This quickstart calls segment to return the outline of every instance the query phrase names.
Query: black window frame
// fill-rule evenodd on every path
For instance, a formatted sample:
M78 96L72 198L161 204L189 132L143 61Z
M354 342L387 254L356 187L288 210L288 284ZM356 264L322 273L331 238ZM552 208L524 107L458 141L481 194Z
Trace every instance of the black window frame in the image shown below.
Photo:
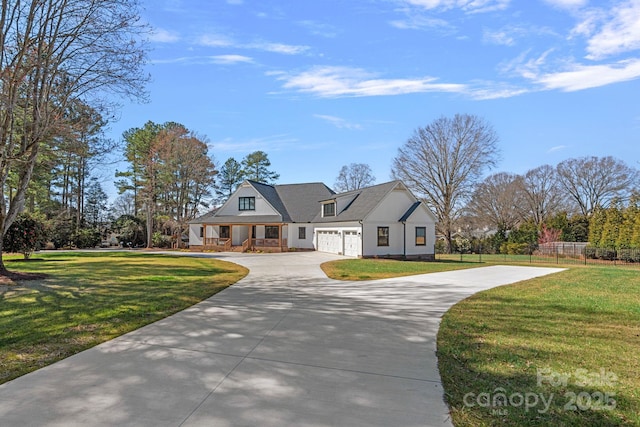
M415 229L415 246L426 246L426 227L422 226L423 227L416 226ZM422 243L419 243L419 238L422 238ZM418 231L422 231L422 235L419 235Z
M204 226L201 226L200 229L200 238L203 238L204 236Z
M336 216L336 204L337 203L333 202L331 203L327 203L323 204L323 217L332 217ZM332 207L329 210L328 207Z
M239 211L255 211L255 197L253 196L247 196L243 197L239 197L239 205L238 207Z
M279 235L280 233L279 231L280 227L276 226L265 226L265 239L279 239ZM273 232L275 231L275 237L272 236L274 236Z
M219 227L219 238L230 238L230 235L231 229L229 225L222 225L220 226Z
M377 227L377 246L382 247L388 247L389 245L389 227L387 226L381 226ZM385 231L386 229L386 233L384 233ZM383 232L382 234L380 233Z
M306 227L299 227L298 230L298 239L301 240L306 240Z

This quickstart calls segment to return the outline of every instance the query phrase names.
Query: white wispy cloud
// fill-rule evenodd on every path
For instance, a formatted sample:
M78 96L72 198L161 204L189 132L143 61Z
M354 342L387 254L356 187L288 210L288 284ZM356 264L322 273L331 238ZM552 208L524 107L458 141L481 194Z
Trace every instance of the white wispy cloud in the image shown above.
M327 122L340 129L361 130L362 126L358 124L349 122L342 118L330 115L314 114L314 117L318 118Z
M567 145L559 145L557 146L551 147L547 152L547 153L551 153L561 151L570 147L566 146Z
M173 64L196 65L216 64L229 65L244 63L254 63L253 59L246 56L229 54L231 55L196 56L186 56L174 58L154 59L150 61L153 64Z
M585 6L588 2L588 0L544 0L544 2L554 7L564 9L574 9L579 8Z
M536 83L541 85L546 89L556 89L569 92L593 88L640 78L640 59L629 59L610 64L590 65L576 64L564 71L550 72L532 76L532 80Z
M548 27L528 25L509 25L497 30L494 30L486 28L483 31L483 42L487 44L492 44L508 46L514 46L521 39L544 36L548 37L549 36L557 37L558 36L555 31Z
M610 16L602 26L588 41L587 52L588 52L587 59L596 60L604 58L613 55L629 52L640 49L640 0L630 0L621 3L613 7L609 12Z
M180 37L177 33L160 28L154 28L150 35L149 40L153 42L164 43L173 43L179 41Z
M408 13L407 18L399 20L394 20L389 23L394 27L400 29L432 29L452 31L456 28L445 20L419 14Z
M249 63L253 63L253 59L249 57L241 55L227 54L229 55L220 55L212 56L211 59L214 62L218 64L226 64Z
M389 79L376 78L376 75L359 68L332 66L317 66L309 70L294 74L282 72L268 74L273 75L279 80L284 82L282 87L326 98L375 96L396 95L425 92L440 92L461 93L466 90L466 86L458 84L439 83L436 78L431 77L415 78Z
M247 154L251 152L259 150L268 152L285 151L303 151L319 149L324 147L328 144L310 144L301 142L299 139L286 134L278 134L263 137L259 137L242 140L237 140L233 138L225 138L221 140L210 142L209 146L218 150L233 153L238 153Z
M297 24L302 27L307 29L310 33L314 35L319 36L326 38L334 38L341 32L335 26L328 24L324 23L320 23L312 20L305 20L301 21L298 21Z
M511 2L511 0L403 0L406 4L428 10L437 9L447 10L457 8L469 13L481 13L499 10L503 10L507 8Z
M289 55L297 55L306 52L310 46L283 44L285 43L277 43L261 41L246 43L239 42L228 36L219 34L212 33L208 34L202 35L196 39L196 44L203 46L218 48L230 47L240 49L256 50L282 54Z
M258 42L244 45L239 45L236 47L242 48L260 50L269 52L282 54L289 55L297 55L309 50L308 46L297 45L293 45L278 43Z
M201 36L197 39L196 43L203 46L212 47L232 47L236 45L236 42L228 36L217 34L206 34Z

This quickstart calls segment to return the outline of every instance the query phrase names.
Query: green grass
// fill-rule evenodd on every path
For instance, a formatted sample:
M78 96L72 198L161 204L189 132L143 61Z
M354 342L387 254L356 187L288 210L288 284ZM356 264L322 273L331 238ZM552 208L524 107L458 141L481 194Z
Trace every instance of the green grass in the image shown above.
M443 317L438 336L439 369L455 426L483 426L498 425L531 426L563 425L574 426L613 426L640 425L640 276L637 271L612 267L572 268L556 274L482 292L457 304ZM517 406L519 396L527 396L534 402L534 394L552 402L546 412L541 400L527 411L524 406ZM515 401L504 406L485 406L483 398L499 396L500 391ZM538 373L569 375L565 382L558 376L538 382ZM476 397L482 394L481 402L480 406ZM602 409L608 402L611 409ZM586 374L589 381L581 381Z
M576 265L563 272L481 292L455 305L443 317L438 336L437 349L440 372L446 397L455 426L640 426L640 274L636 268ZM504 262L503 256L489 257L483 255L481 264L476 256L462 263L452 258L435 262L406 262L382 260L342 260L323 264L323 270L332 278L343 280L364 280L483 266ZM528 256L510 256L508 262L531 266ZM500 406L502 395L513 400ZM529 409L519 399L529 399ZM491 400L490 405L485 404L487 397Z
M2 383L177 312L207 298L239 280L249 272L237 265L217 260L186 257L128 253L96 253L66 252L34 255L37 259L26 262L10 256L5 257L8 270L47 274L47 279L22 282L0 288L0 383Z
M476 262L439 261L435 262L413 262L379 259L351 259L347 260L340 260L323 263L321 267L328 277L339 280L369 280L437 272L469 268L478 267L483 265Z

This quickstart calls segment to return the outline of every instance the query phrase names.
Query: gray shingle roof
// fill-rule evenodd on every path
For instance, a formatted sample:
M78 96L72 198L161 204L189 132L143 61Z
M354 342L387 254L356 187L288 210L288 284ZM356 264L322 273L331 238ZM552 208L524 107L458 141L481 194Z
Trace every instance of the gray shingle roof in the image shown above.
M238 216L218 216L214 211L204 215L190 223L228 223L283 222L304 223L315 222L319 223L355 221L363 220L384 198L391 191L403 183L399 181L393 181L353 191L336 194L323 183L314 183L275 185L270 185L252 181L248 181L281 216L275 215L254 216L250 215ZM352 199L350 203L334 216L323 218L321 212L321 201L333 200ZM418 207L419 203L415 203L404 216L409 216Z
M268 215L258 216L254 215L236 216L226 216L216 215L215 210L189 222L193 223L253 223L258 222L269 223L286 222L307 223L312 221L320 209L320 201L329 198L335 193L323 183L312 183L277 185L274 186L249 180L248 181L257 191L280 215Z
M275 188L281 200L286 207L292 222L303 223L307 223L312 221L318 213L320 209L320 201L328 198L336 194L323 183L308 183L303 184L277 185Z
M376 185L357 190L338 194L331 198L326 200L355 197L352 202L345 207L341 212L338 212L336 216L323 218L318 208L314 222L332 222L355 221L363 220L382 200L388 193L402 183L399 181L392 181L385 183Z

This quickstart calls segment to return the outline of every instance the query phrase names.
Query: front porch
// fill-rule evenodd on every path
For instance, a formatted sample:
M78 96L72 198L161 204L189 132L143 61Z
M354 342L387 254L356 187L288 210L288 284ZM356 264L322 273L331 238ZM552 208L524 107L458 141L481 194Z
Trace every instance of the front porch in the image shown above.
M289 249L287 239L282 237L287 228L286 224L204 224L201 231L202 239L202 247L194 246L193 249L214 251L235 252L287 252Z

